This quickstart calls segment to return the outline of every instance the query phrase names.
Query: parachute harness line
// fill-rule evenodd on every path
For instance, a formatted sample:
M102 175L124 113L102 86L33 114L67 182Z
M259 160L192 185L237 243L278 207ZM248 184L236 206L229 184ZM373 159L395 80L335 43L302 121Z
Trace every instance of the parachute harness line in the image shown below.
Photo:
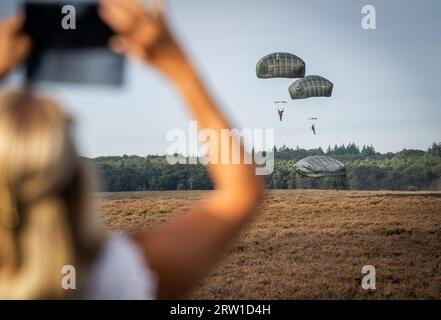
M281 105L282 106L281 110L278 106L277 110L278 108L278 113L280 121L282 121L283 115L283 114L285 110L284 108L287 102L288 101L276 101L273 103L277 106Z

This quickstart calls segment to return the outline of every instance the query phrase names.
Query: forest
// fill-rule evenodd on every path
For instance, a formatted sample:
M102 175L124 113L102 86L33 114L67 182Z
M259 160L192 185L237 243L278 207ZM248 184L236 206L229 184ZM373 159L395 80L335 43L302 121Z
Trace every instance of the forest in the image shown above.
M394 153L390 152L384 153L377 152L373 146L366 146L360 147L352 143L345 145L314 149L289 148L285 146L275 148L275 165L273 173L265 177L266 187L270 189L342 189L365 190L396 190L407 191L430 190L441 190L441 143L434 143L426 150L404 150ZM87 160L94 169L98 177L100 191L135 191L158 190L205 190L212 189L213 185L205 166L200 164L188 165L177 164L173 165L168 164L164 155L132 156L125 155L119 156L99 157ZM294 164L299 160L310 155L328 155L344 163L347 169L346 177L307 178L295 173Z

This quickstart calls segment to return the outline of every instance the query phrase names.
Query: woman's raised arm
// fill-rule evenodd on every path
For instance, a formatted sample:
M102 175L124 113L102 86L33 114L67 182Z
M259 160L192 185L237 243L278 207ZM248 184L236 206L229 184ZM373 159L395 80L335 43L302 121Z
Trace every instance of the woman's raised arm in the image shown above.
M163 17L163 3L159 1L154 2L153 6L147 13L136 0L105 0L101 8L101 16L118 34L112 42L113 48L117 51L134 55L148 62L164 73L174 84L183 96L200 129L210 129L217 134L217 143L213 143L210 150L211 162L208 168L215 185L215 191L210 194L208 198L196 204L190 213L174 220L162 227L137 233L134 238L142 247L149 265L159 275L159 298L176 298L181 296L194 286L217 260L237 233L251 217L262 195L262 182L255 174L255 167L251 164L244 164L245 152L239 141L229 135L222 135L220 130L232 128L201 81L198 74L168 30ZM240 150L240 164L234 164L229 161L221 164L221 146L229 145L229 155L234 150Z

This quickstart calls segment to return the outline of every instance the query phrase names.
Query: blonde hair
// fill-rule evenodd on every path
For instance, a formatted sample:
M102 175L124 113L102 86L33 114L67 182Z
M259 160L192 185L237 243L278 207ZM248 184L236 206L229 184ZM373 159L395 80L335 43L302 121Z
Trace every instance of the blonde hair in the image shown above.
M0 94L0 299L53 299L64 298L67 292L62 288L62 267L68 265L73 265L79 278L92 260L100 246L103 235L91 213L91 186L84 162L78 155L73 142L71 130L72 121L53 100L36 96L28 92L8 92Z

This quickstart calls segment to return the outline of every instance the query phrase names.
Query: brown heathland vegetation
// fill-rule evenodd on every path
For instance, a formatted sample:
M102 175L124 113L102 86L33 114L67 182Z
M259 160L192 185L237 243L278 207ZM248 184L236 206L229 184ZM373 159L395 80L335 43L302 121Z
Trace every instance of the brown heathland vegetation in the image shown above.
M414 193L300 190L269 190L260 210L261 214L241 235L218 265L191 294L190 298L201 299L330 299L441 299L441 193ZM163 223L172 217L187 212L194 201L203 197L205 192L192 191L172 192L101 193L99 202L106 222L113 231L134 230ZM361 270L364 265L374 265L377 273L377 288L374 292L361 289L362 275Z

